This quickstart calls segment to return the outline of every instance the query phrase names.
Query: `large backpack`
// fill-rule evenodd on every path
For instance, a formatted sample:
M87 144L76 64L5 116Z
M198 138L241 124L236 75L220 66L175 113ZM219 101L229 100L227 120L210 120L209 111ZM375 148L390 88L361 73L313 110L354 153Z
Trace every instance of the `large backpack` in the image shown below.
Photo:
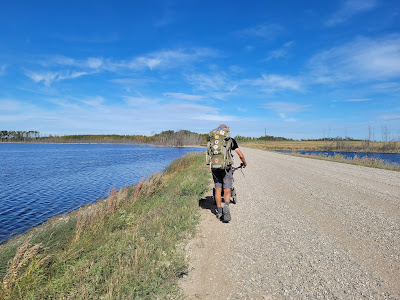
M211 169L226 169L229 165L233 164L233 160L231 155L231 151L232 140L229 136L229 130L225 129L218 128L213 130L209 133L207 141L207 147L206 162L210 165Z

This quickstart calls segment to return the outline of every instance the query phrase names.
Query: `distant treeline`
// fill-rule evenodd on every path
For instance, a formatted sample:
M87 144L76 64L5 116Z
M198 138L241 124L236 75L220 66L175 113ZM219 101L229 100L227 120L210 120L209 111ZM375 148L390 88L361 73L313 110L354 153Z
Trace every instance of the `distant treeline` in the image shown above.
M13 140L14 141L23 141L32 139L36 139L40 137L40 133L37 131L1 131L1 141Z
M1 142L29 142L52 143L111 143L134 144L147 144L171 146L204 145L206 142L208 134L201 134L185 130L175 131L169 130L154 134L152 136L140 135L69 135L59 136L55 135L41 136L38 131L1 131ZM253 137L248 137L237 135L235 139L242 142L263 141L293 141L293 139L289 139L282 137L269 136Z
M258 137L246 137L238 135L239 136L235 136L235 140L244 142L261 141L293 141L293 139L290 139L282 137L269 136L269 135Z
M38 131L1 131L1 142L26 142L49 143L107 143L130 144L150 144L164 146L181 146L200 145L205 143L206 136L201 134L184 130L177 131L169 130L149 136L141 135L74 135L56 136L58 135L41 136Z
M316 139L301 139L301 141L361 141L360 139L356 139L349 137L344 137L346 138L341 137L337 136L339 137L328 137Z

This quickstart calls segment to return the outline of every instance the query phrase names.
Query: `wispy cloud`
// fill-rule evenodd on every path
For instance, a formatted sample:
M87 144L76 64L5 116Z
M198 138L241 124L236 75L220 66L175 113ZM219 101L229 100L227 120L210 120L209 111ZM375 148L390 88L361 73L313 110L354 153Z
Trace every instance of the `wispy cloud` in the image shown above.
M398 78L400 75L400 35L391 35L378 39L358 38L354 41L319 53L313 56L309 62L309 66L313 74L314 80L321 83L328 83L346 81L355 81L384 80Z
M136 97L126 96L128 97L124 97L125 101L126 104L133 107L150 107L154 105L159 104L160 101L159 100L154 98L141 96L137 97Z
M1 112L14 111L19 111L24 107L24 103L19 101L7 99L0 99L0 110Z
M386 83L381 83L373 85L373 86L371 87L380 92L391 93L396 92L400 92L400 82L384 82Z
M366 12L371 10L377 6L377 1L373 0L346 0L341 8L328 19L325 23L325 26L332 27L345 22L349 19L355 16Z
M217 51L207 48L190 48L188 49L165 50L154 52L141 56L136 57L128 61L124 62L117 62L112 65L115 67L121 68L126 67L130 69L137 69L148 68L152 70L157 68L164 69L174 68L178 66L184 66L189 63L196 61L203 58L208 57L217 56Z
M153 52L128 59L124 59L116 60L108 58L98 57L89 57L85 59L77 59L61 55L53 56L39 60L39 64L43 67L45 67L52 70L47 73L63 72L78 73L94 73L102 71L107 71L118 72L122 70L137 70L149 69L151 70L160 69L164 70L179 67L186 66L191 63L196 62L205 58L218 56L217 51L207 48L200 48L189 48L162 50ZM70 68L68 71L54 71L53 68L63 66ZM46 76L51 82L51 77L48 73Z
M343 100L346 102L365 102L373 100L370 98L352 98L354 99L349 99Z
M250 27L237 31L237 34L244 37L253 37L262 38L268 40L273 40L284 32L284 28L280 25L276 24L269 24L263 23L265 24L261 24L251 27Z
M81 102L89 106L95 107L99 107L99 106L103 105L104 101L105 101L103 97L99 96L95 97L94 97L86 99L81 100Z
M222 99L234 92L238 86L226 73L222 72L207 74L195 74L185 75L186 79L195 89L207 92L209 96L219 99Z
M296 122L296 119L292 117L289 117L288 114L298 113L307 110L312 105L307 105L290 102L283 102L275 101L277 102L272 102L264 103L262 106L263 108L271 110L276 112L284 122Z
M85 75L89 74L85 72L72 72L68 71L64 72L41 72L25 71L25 75L32 79L34 81L38 83L43 82L45 86L50 86L52 82L57 81L76 78Z
M183 93L164 93L163 95L167 97L179 100L200 101L205 99L204 98L204 97L200 95L187 94Z
M5 75L6 74L6 70L7 66L8 65L4 64L0 66L0 76Z
M285 43L283 46L270 52L265 60L268 61L274 59L284 58L288 57L289 51L289 50L292 46L294 42L292 41Z
M48 58L40 60L39 63L43 66L47 67L58 66L64 66L73 67L81 69L98 69L104 66L105 62L103 58L101 57L89 57L85 59L76 59L69 57L67 57L62 55L58 55L56 56L48 57Z
M307 110L312 105L297 104L299 103L289 102L268 102L263 105L264 108L272 110L281 114L292 113L301 112Z
M256 79L252 80L246 80L242 82L259 87L264 91L268 93L273 93L277 91L284 90L289 90L302 91L302 85L300 80L293 77L273 74L268 74L270 75L263 74L261 78Z

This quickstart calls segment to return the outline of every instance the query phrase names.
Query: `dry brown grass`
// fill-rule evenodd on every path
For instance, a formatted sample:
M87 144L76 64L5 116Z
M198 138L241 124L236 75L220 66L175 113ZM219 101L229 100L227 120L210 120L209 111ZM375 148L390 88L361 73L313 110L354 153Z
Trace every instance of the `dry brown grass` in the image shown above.
M21 246L17 248L16 253L13 259L9 261L7 272L3 279L1 292L0 295L0 299L6 298L10 293L14 289L20 289L20 285L24 285L32 279L37 281L41 279L36 276L35 271L42 267L45 263L48 260L49 256L42 256L38 255L42 247L41 243L32 245L28 239L21 245Z
M342 141L337 141L267 141L266 143L262 141L250 142L239 142L240 146L272 151L277 150L290 150L294 151L297 150L320 151L331 151L354 152L381 152L396 153L400 152L400 142L383 142L361 141Z

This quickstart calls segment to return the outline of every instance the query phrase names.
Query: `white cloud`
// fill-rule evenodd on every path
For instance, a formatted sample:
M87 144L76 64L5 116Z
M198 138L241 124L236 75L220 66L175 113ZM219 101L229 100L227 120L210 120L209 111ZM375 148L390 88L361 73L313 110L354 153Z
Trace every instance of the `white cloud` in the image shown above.
M55 66L67 66L70 70L63 71L55 70L51 70L41 73L27 72L27 76L38 82L43 81L45 85L49 85L54 81L72 78L86 74L91 74L106 70L116 72L123 70L134 70L136 71L146 69L154 70L157 69L169 69L184 66L207 57L217 56L217 52L211 49L205 48L185 48L183 49L177 49L156 51L140 56L135 57L127 60L119 60L105 59L101 57L89 57L85 59L76 59L60 55L47 58L39 62L40 65L49 69Z
M275 39L277 36L281 35L284 31L283 27L281 25L275 24L260 24L253 27L246 28L237 32L240 36L251 37L256 37L271 40Z
M292 77L273 74L267 75L263 74L262 77L254 80L246 80L243 82L253 85L261 87L265 92L271 93L275 92L279 90L289 90L302 91L302 86L301 82L297 79Z
M235 90L235 84L230 81L225 73L216 73L212 74L198 74L186 75L186 79L197 89L211 92L220 91L231 91Z
M4 64L2 66L1 64L0 71L0 76L5 75L6 74L6 70L7 66L8 65Z
M353 42L324 51L313 56L309 62L309 66L311 70L315 82L324 83L331 83L345 81L359 82L361 81L394 79L400 76L400 35L391 35L380 39L358 38Z
M372 88L376 89L379 92L389 93L400 92L400 82L384 82L386 83L381 83L373 85Z
M47 101L63 108L71 109L76 110L80 109L80 106L77 104L71 101L66 100L66 99L55 98L51 98L46 100Z
M57 72L51 72L39 73L28 71L26 71L25 74L27 76L36 82L40 82L43 81L46 86L48 86L57 78L58 74Z
M190 113L194 114L203 113L217 113L218 109L214 107L204 105L194 104L177 104L171 103L173 104L167 104L163 107L169 111L172 111L180 113Z
M332 16L325 23L326 26L332 27L345 22L349 19L359 14L361 14L371 10L377 6L377 1L373 0L346 0L341 8Z
M10 111L18 111L24 108L24 104L20 102L15 100L5 99L0 99L0 110L1 112Z
M81 102L89 106L96 107L101 106L104 102L104 98L100 96L97 96L97 97L81 100Z
M69 72L71 71L63 72L39 72L25 71L25 75L30 78L34 81L38 83L43 81L44 85L46 86L50 86L52 82L76 78L87 74L89 73L83 72Z
M312 105L307 105L290 102L281 102L278 101L274 102L269 102L262 105L263 108L271 110L276 112L284 122L295 122L298 121L294 118L288 116L288 114L297 113L307 110Z
M74 67L82 69L97 69L104 65L104 59L101 57L88 57L90 58L80 60L69 57L63 56L64 55L59 55L53 57L47 58L43 61L41 61L41 65L49 67L49 66L58 65L65 66Z
M204 98L204 97L200 95L196 95L180 93L165 93L162 95L179 100L200 101L205 99Z
M213 56L217 55L215 51L207 48L191 48L189 49L167 50L154 52L143 56L136 57L129 61L125 62L117 62L112 65L119 67L120 68L128 67L127 68L136 70L137 69L148 68L152 70L156 68L166 69L169 68L174 68L178 66L184 66L189 63L196 61L205 57Z
M102 66L103 64L103 59L101 58L88 58L87 63L87 65L88 67L96 69Z
M283 46L275 50L269 52L269 53L266 59L264 60L268 61L273 59L286 58L289 54L289 50L292 45L293 45L293 41L292 41L285 43Z
M138 106L145 107L149 107L151 106L159 103L159 101L158 99L140 96L141 97L133 97L127 96L129 97L124 97L126 104L133 107L140 107Z
M219 123L222 122L230 122L236 120L236 118L232 116L228 115L210 114L201 114L203 115L198 115L193 117L193 119L207 121L214 121Z
M365 102L373 100L369 98L355 98L353 99L349 99L343 100L346 102Z
M272 110L278 113L282 118L286 118L286 114L288 113L292 113L301 112L306 110L312 105L307 105L290 102L268 102L263 105L264 108Z

